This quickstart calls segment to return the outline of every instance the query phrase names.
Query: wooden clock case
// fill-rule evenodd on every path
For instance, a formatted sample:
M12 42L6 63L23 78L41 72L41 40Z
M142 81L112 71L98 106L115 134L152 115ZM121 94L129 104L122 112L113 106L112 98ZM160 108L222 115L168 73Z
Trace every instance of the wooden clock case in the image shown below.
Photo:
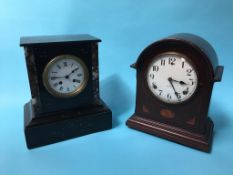
M24 106L24 126L27 145L29 149L37 147L84 135L112 128L112 112L100 98L99 93L99 82L98 59L98 43L102 40L89 35L67 35L63 36L49 36L27 37L22 37L19 45L24 47L27 68L30 85L32 99ZM76 96L71 98L59 98L52 95L47 91L43 83L43 78L42 76L45 66L55 57L63 54L74 55L82 59L88 70L88 81L84 90Z
M211 148L212 138L212 134L214 125L212 121L208 116L208 111L214 82L221 81L223 70L223 66L219 66L217 56L211 45L203 39L195 35L189 34L177 34L158 41L148 46L139 56L135 64L130 66L137 70L137 80L136 103L135 113L130 117L126 123L130 127L154 135L174 141L178 143L209 152ZM147 69L153 58L157 55L166 52L174 52L182 54L189 58L197 72L199 81L197 89L194 95L187 101L180 104L169 104L162 102L155 97L154 97L147 84L146 79Z

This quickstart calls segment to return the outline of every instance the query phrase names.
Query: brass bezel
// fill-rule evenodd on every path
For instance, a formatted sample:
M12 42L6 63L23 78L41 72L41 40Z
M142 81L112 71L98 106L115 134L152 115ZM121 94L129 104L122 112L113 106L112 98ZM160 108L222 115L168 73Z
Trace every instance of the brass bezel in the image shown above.
M88 72L88 70L84 62L78 57L74 55L65 54L54 57L45 67L43 73L43 83L46 89L51 95L61 98L68 98L73 97L81 93L85 88L87 84L89 75ZM72 59L79 63L82 67L84 71L84 79L82 83L75 91L68 93L60 93L54 90L50 85L48 81L48 73L52 65L57 62L63 59Z

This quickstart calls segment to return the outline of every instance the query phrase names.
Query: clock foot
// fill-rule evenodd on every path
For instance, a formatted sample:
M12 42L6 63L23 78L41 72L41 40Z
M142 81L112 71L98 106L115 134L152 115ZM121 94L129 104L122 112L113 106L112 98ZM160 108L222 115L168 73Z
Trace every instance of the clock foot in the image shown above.
M99 104L96 106L81 109L75 109L67 111L56 113L51 113L44 117L35 117L35 114L32 108L32 103L31 101L25 104L24 109L24 128L27 146L30 149L50 144L85 135L105 130L112 128L112 113L110 109L105 105L103 101L100 100Z
M202 151L209 152L211 151L212 139L213 129L214 125L211 119L207 117L206 132L203 134L199 134L179 128L165 124L154 121L140 117L134 114L133 116L128 119L126 123L128 127L148 133L157 136L185 145Z

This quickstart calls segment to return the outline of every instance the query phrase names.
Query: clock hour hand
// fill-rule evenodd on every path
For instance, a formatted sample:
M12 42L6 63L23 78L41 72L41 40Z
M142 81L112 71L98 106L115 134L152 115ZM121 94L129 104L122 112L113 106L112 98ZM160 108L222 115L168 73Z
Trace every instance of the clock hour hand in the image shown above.
M69 76L73 73L79 69L78 67L74 69L66 76Z
M170 77L169 76L168 80L172 87L176 96L178 100L180 100L179 95L180 94L176 91L174 86L172 82L174 80Z
M189 85L183 81L181 81L175 80L171 78L170 77L171 81L177 82L181 85Z
M68 75L64 76L64 78L69 79L69 76L73 73L79 69L80 68L76 68L72 70Z

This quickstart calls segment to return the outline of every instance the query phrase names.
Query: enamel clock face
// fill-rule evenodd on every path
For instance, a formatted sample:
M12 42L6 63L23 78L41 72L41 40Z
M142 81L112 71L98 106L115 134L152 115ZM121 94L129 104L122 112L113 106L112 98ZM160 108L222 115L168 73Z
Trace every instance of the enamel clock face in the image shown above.
M160 100L166 103L175 104L184 102L191 98L194 94L197 88L198 81L197 72L188 58L182 55L175 53L164 53L153 58L152 62L149 66L147 73L147 80L148 86L153 95Z
M84 89L87 82L87 69L84 63L77 57L73 55L59 55L50 61L44 69L43 78L44 85L50 94L51 94L58 97L71 97L75 96L80 93Z

